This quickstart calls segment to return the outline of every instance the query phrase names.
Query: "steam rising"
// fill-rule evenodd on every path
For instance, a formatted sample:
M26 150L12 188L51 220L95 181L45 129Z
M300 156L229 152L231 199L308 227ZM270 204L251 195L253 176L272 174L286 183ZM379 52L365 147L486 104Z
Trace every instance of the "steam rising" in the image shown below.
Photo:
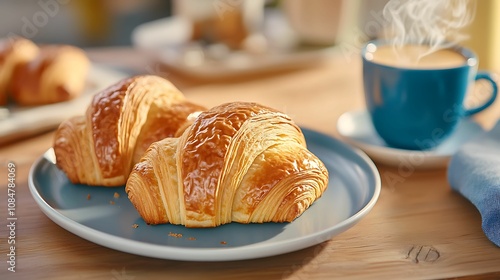
M384 8L383 13L385 18L389 24L386 37L388 37L396 51L406 44L415 44L426 45L430 48L424 53L420 54L420 58L442 48L447 48L453 46L469 37L462 33L462 29L472 22L475 12L475 4L469 0L390 0Z

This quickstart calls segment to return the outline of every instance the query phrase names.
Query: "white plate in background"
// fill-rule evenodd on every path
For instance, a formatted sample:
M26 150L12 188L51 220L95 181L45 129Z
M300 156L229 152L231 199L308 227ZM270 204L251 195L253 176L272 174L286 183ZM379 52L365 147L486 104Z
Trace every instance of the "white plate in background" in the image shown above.
M198 43L190 41L192 25L188 20L177 16L173 16L142 24L135 28L132 34L132 42L135 47L152 53L156 60L182 73L208 79L259 73L312 65L321 61L336 49L332 46L311 46L305 47L300 45L296 35L288 25L284 16L281 12L272 10L265 13L264 19L263 38L267 38L268 46L268 51L258 54L252 54L245 51L232 51L225 55L215 57L208 54L210 52ZM213 53L219 53L216 49Z

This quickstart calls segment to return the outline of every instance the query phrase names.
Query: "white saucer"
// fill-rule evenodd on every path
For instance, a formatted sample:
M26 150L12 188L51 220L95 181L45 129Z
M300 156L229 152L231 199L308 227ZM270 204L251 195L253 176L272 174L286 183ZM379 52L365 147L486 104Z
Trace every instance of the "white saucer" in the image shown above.
M471 119L465 119L458 125L457 129L451 136L438 146L430 150L420 151L399 149L388 146L380 137L376 132L371 122L370 117L367 111L363 110L361 111L347 112L341 115L337 122L337 129L342 139L352 145L361 149L376 162L407 169L426 169L446 167L450 158L458 149L463 144L483 131L482 127Z

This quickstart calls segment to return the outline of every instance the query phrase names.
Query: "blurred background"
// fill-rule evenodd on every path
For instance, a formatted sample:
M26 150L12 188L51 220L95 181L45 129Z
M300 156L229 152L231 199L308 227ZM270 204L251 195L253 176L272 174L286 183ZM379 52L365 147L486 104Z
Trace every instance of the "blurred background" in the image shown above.
M118 45L131 45L131 32L139 24L171 15L171 1L167 0L34 0L19 1L13 0L1 0L0 5L0 37L4 37L12 33L28 37L38 43L63 43L76 45L82 47Z
M223 16L229 21L232 16L230 7L242 6L243 0L66 0L28 0L24 1L0 0L0 37L19 35L26 37L38 43L58 43L71 44L85 48L109 46L133 46L132 36L135 29L142 24L177 15L188 17L195 23L191 36L213 41L214 28L207 31L206 25L217 25L206 20L206 15L201 10L209 8L216 12L219 19ZM264 6L266 10L277 10L283 13L288 25L301 42L311 45L328 46L337 45L346 53L346 57L353 55L362 43L377 36L384 22L381 11L388 0L253 0ZM477 6L475 21L465 30L471 38L463 43L474 49L480 56L480 68L500 71L500 33L498 29L500 25L500 1L490 0L472 0ZM217 35L231 33L240 35L243 31L237 25L237 20L218 29ZM288 31L279 26L269 25L265 27L278 30L272 34L285 37ZM158 33L157 37L167 37L170 35ZM228 47L234 47L231 42L227 42ZM253 18L260 16L253 12Z

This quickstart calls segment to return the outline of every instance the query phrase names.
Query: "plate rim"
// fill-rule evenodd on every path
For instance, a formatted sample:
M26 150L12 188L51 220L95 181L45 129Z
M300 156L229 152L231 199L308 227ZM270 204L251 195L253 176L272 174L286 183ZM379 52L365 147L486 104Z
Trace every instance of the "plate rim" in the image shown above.
M378 200L381 190L381 179L377 168L373 162L362 150L348 145L328 135L304 127L300 128L307 133L335 142L343 148L349 150L361 160L371 172L370 177L374 181L374 185L367 188L373 188L373 194L365 204L355 213L331 227L306 236L277 241L271 244L265 243L244 245L240 247L220 248L186 248L153 244L113 235L81 224L64 215L48 204L38 191L34 181L34 174L44 160L51 162L46 154L54 148L49 149L35 160L30 169L28 177L28 186L31 194L38 206L47 217L55 223L71 233L90 242L119 251L141 256L172 260L189 261L232 261L252 259L274 256L307 248L329 240L334 236L343 232L355 225L372 210ZM318 144L324 147L325 144ZM262 251L267 252L263 255Z

